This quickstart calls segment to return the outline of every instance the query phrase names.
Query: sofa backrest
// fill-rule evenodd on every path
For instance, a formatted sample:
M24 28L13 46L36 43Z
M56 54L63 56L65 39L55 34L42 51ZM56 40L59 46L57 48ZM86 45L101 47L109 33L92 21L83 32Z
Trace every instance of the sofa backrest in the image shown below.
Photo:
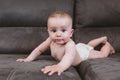
M18 27L16 26L21 27L26 26L30 27L28 26L38 27L45 26L46 28L46 21L48 16L53 12L57 10L62 10L69 13L72 17L73 13L73 8L74 4L73 0L51 0L53 1L49 0L0 0L0 26L3 27Z
M76 43L80 42L87 43L89 40L103 36L108 36L108 39L113 46L115 47L116 51L120 51L119 46L120 48L120 42L119 44L120 38L119 34L120 32L120 0L76 0L75 17L75 24L74 26L76 27L75 32L74 38Z
M74 37L73 38L76 43L81 42L85 43L92 39L105 35L108 36L109 40L113 46L114 46L117 51L120 51L119 47L120 43L119 44L120 36L119 38L120 28L120 14L119 16L120 11L119 7L120 7L119 3L120 1L118 0L51 0L53 1L49 0L0 0L0 53L29 53L42 42L48 37L47 30L47 18L51 13L55 11L60 10L64 11L68 13L72 16L74 21L74 25L73 25L75 29Z
M76 6L75 17L76 15L75 20L76 20L75 22L76 26L78 25L80 27L119 27L120 25L120 3L119 5L120 1L118 0L76 0Z
M47 18L52 12L60 10L64 11L68 13L72 16L73 16L73 12L74 2L73 0L38 0L0 0L0 53L29 53L42 42L48 37L47 30Z

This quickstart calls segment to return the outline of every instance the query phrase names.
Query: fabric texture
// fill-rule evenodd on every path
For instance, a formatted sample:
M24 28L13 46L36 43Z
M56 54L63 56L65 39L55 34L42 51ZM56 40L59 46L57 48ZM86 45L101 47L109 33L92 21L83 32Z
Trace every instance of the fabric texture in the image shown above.
M0 1L0 27L47 27L47 19L50 14L55 11L62 10L60 11L64 11L68 13L72 16L73 16L73 8L74 4L73 0L67 0L63 1L59 0L51 0L53 1L47 0L36 0L34 3L34 0L3 0L5 1L1 0Z
M43 74L43 72L41 72L41 69L48 65L51 65L59 63L50 56L41 55L41 56L36 59L32 62L23 62L19 63L21 62L16 62L16 58L17 59L21 57L22 58L27 57L27 55L19 54L20 55L10 54L0 54L0 80L81 80L80 77L74 67L71 67L67 70L61 74L61 76L56 75L58 74L54 74L51 76L46 75L48 74Z
M116 27L114 26L119 27L120 25L120 14L119 16L120 10L120 3L119 5L120 1L118 0L76 0L75 17L75 24L77 28L79 24L79 27L93 27L91 28L95 27L93 28L100 27Z
M120 53L115 53L117 54L111 55L109 57L101 59L95 59L87 60L81 63L78 67L78 71L80 74L82 78L82 80L119 80L120 78Z

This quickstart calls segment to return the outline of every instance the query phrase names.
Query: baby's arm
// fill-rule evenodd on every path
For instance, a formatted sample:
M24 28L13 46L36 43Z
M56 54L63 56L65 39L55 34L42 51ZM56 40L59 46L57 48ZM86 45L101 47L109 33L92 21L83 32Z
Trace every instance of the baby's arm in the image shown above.
M62 67L63 71L67 69L72 65L75 58L76 53L75 44L74 42L71 42L67 44L65 48L67 48L65 50L65 54L62 59L58 64L59 65Z
M49 76L50 75L51 75L56 72L59 74L57 75L61 75L62 72L69 68L72 64L75 58L76 52L75 47L75 43L74 42L70 42L69 44L68 42L65 48L67 48L65 50L65 54L62 59L58 64L50 66L47 66L41 70L46 74L47 72Z
M47 40L46 40L33 50L27 58L22 58L24 59L20 58L22 59L18 59L15 61L24 62L31 62L32 61L43 52L49 48L51 41L49 37Z

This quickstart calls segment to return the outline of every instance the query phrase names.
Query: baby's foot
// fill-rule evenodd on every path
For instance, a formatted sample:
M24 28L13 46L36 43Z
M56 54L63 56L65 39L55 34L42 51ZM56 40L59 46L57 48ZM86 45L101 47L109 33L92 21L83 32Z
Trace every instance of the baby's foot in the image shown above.
M108 36L103 36L102 38L101 36L101 40L104 42L101 43L106 44L107 40L108 40L107 37Z
M110 54L114 54L115 52L115 50L111 44L110 45L111 50L110 48Z

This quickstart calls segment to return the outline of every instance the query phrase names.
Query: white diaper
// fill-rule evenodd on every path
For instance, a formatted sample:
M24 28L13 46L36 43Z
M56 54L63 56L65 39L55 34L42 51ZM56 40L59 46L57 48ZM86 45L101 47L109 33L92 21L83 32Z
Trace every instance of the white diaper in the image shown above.
M76 43L76 47L77 51L79 54L82 60L82 61L87 60L90 52L90 51L94 48L90 46L82 43L78 43L77 45Z

